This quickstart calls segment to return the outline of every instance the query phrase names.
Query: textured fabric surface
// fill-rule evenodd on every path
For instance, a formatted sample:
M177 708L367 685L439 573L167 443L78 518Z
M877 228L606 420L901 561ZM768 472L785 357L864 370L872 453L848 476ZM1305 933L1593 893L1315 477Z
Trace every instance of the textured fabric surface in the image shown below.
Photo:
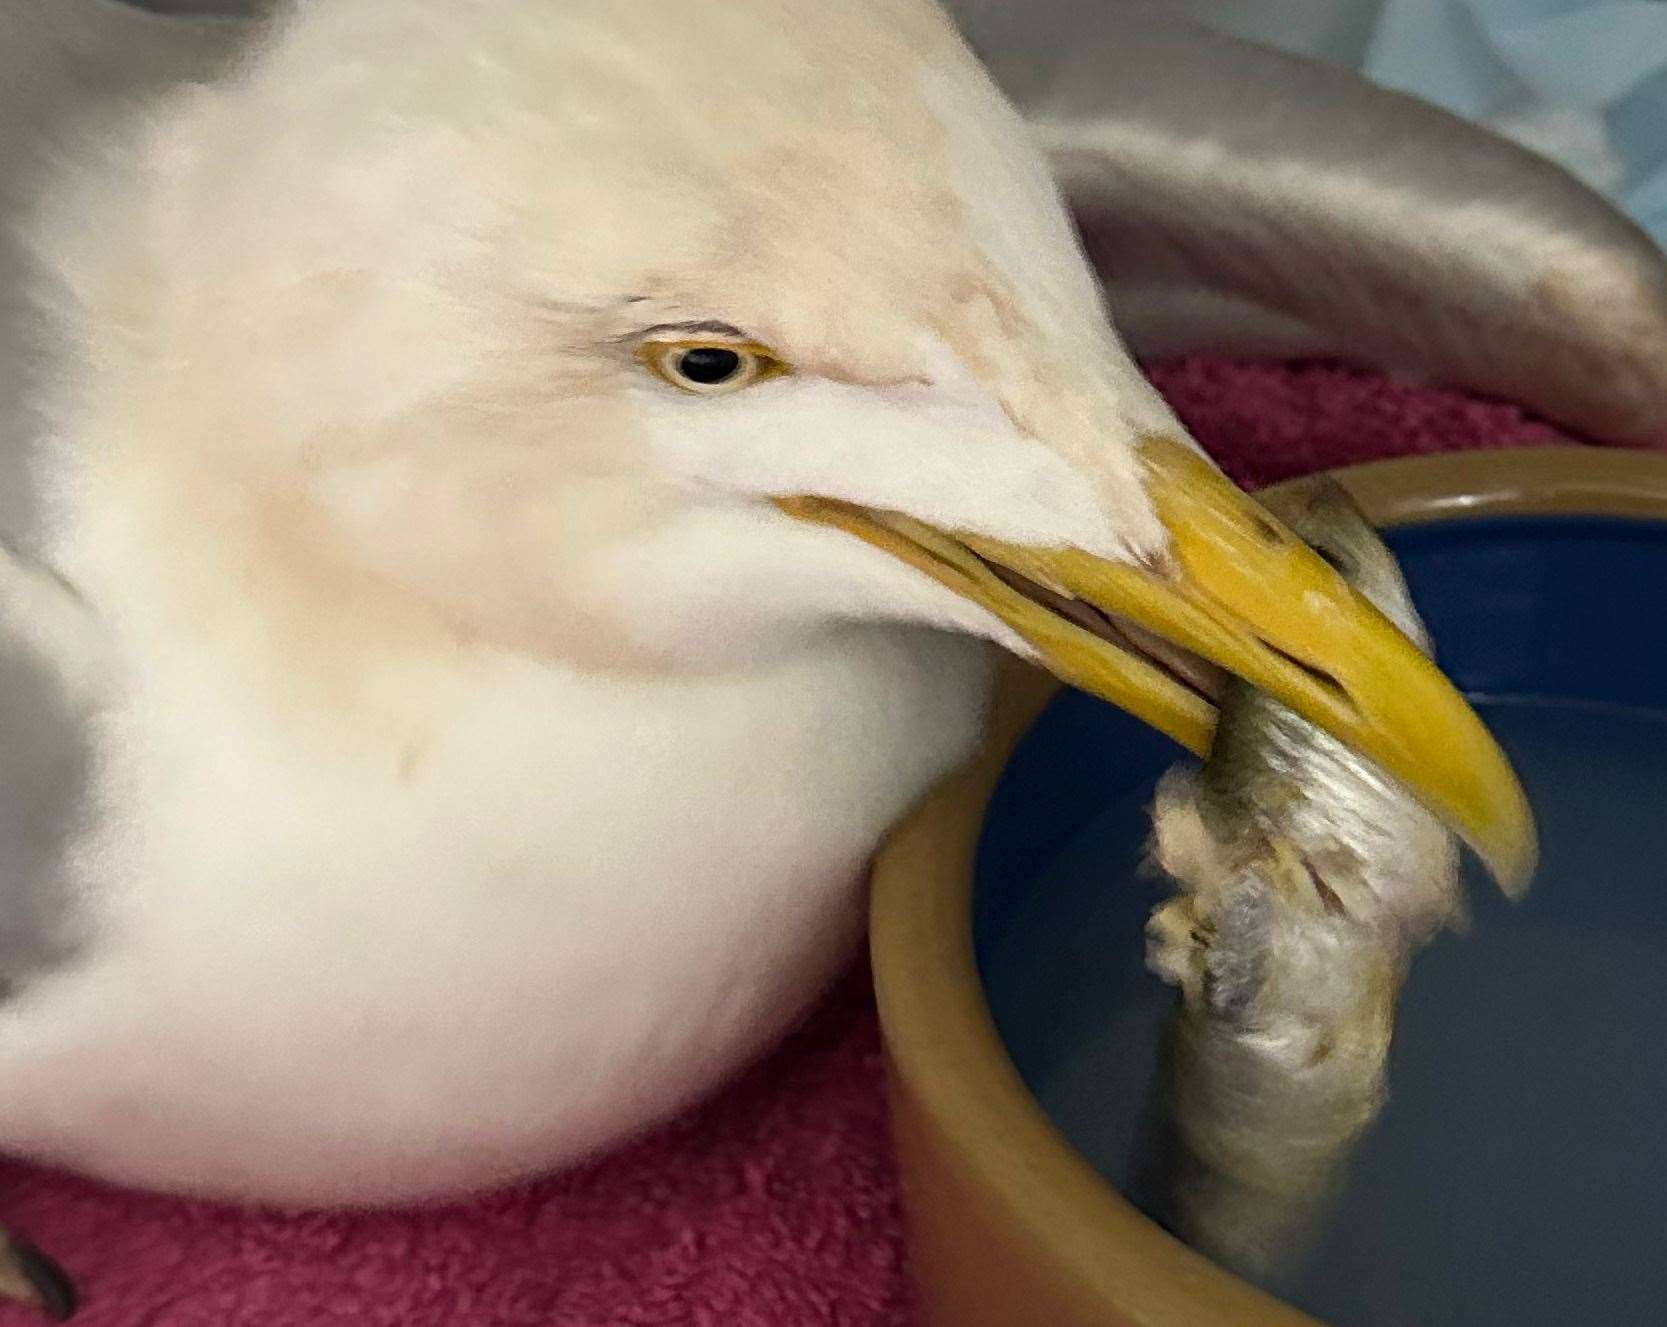
M421 1212L285 1216L135 1194L10 1164L0 1167L0 1216L55 1253L81 1280L85 1327L524 1327L646 1327L906 1327L913 1319L901 1248L895 1175L887 1138L877 1030L865 970L853 972L788 1044L719 1096L655 1135L581 1171L459 1206ZM1567 440L1513 409L1325 365L1247 365L1196 359L1158 366L1154 375L1200 438L1244 483L1259 484L1353 460L1407 453ZM0 1327L36 1322L29 1314L0 1309Z

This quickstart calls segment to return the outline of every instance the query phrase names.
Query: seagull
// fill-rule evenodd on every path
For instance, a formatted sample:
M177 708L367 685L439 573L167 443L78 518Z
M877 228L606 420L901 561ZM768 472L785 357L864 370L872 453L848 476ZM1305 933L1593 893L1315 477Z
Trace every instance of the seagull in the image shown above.
M1114 332L1046 151L942 10L925 0L748 0L663 6L588 0L324 0L286 5L245 43L192 23L181 71L52 139L19 250L42 313L26 418L31 513L0 556L0 852L0 1150L126 1184L241 1201L311 1206L408 1202L471 1192L574 1163L679 1110L772 1043L843 966L861 935L864 866L889 825L979 741L997 651L1015 653L1206 751L1220 672L1240 675L1399 777L1506 882L1532 870L1533 822L1510 767L1467 704L1425 656L1306 546L1208 464ZM66 1314L73 1290L52 1262L15 1235L0 1250L0 1292ZM178 25L90 0L61 0L118 50L180 49ZM48 42L34 0L0 0L0 23ZM98 55L52 34L39 66Z

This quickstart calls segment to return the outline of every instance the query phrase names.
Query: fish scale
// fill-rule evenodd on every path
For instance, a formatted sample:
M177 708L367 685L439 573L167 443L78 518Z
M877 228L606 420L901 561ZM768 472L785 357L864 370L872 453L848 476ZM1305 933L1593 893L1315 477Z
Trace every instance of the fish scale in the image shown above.
M1457 841L1406 789L1283 705L1236 679L1225 690L1215 745L1203 767L1173 769L1158 786L1153 856L1177 887L1147 924L1147 966L1181 992L1168 1032L1165 1085L1174 1144L1167 1179L1168 1220L1184 1238L1235 1272L1274 1282L1298 1266L1344 1176L1353 1148L1381 1110L1397 1003L1414 953L1438 933L1464 921ZM1394 559L1342 487L1328 481L1311 486L1287 522L1423 649L1430 643Z

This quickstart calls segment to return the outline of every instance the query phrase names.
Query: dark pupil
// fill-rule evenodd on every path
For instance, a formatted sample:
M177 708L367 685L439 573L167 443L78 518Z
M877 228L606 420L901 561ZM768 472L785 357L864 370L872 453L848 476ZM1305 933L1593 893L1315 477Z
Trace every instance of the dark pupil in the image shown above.
M696 348L683 351L676 362L678 372L691 381L703 385L718 385L733 377L741 369L741 358L737 351L720 348Z

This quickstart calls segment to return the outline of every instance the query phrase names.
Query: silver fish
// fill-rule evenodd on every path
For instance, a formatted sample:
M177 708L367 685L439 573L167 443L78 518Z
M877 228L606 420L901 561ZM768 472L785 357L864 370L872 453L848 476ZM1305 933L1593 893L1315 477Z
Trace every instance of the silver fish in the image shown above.
M1212 754L1200 769L1173 770L1160 784L1155 805L1154 858L1179 891L1156 909L1147 926L1147 966L1181 991L1167 1049L1166 1084L1175 1151L1168 1173L1168 1219L1186 1241L1241 1274L1267 1282L1290 1274L1319 1227L1357 1141L1380 1112L1397 1005L1412 956L1439 932L1464 921L1457 842L1398 783L1289 710L1240 681L1227 684ZM1429 640L1394 558L1341 486L1326 480L1280 515L1428 654Z

